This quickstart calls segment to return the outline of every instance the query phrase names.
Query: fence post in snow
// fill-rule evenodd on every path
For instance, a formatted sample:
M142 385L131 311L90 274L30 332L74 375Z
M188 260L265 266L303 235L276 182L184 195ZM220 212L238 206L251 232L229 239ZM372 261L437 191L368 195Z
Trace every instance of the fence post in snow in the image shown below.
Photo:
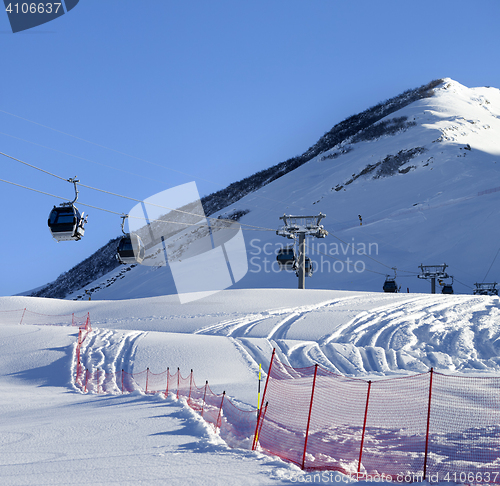
M257 440L258 442L258 437L260 434L265 418L265 417L267 410L268 402L266 402L264 409L262 413L262 419L261 417L259 428L257 434Z
M22 316L20 321L20 325L21 325L26 311L26 308L24 308Z
M223 391L223 393L220 406L219 412L216 424L216 430L218 427L220 431L221 421L221 416L224 399L225 395L225 391Z
M264 402L266 394L268 384L271 373L272 367L274 361L275 353L275 348L273 348L273 350L269 366L266 382L263 395L262 398L262 402ZM260 410L257 415L257 420L253 443L252 446L252 450L255 450L257 443L257 442L259 430Z
M178 366L177 371L177 399L179 399L179 392L180 376L180 370Z
M369 399L372 381L371 383L371 379L369 382L368 380L368 387L367 394L365 411L361 442L360 448L360 452L358 464L358 481L362 462L362 456L364 440L366 427L367 415L368 411Z
M432 392L433 370L431 367L430 372L429 392L428 403L427 425L426 434L425 451L423 471L423 479L425 482L426 476L428 450L429 428L430 424L431 402Z
M206 392L208 385L208 380L206 380L206 382L204 392L202 407L201 412L201 417L203 417L204 406L205 404Z
M146 371L146 387L145 392L147 395L148 391L148 387L149 371L149 366Z
M169 371L169 367L167 367L166 380L166 388L165 397L168 397L169 383L169 377L170 375Z
M80 356L81 336L81 329L79 329L78 342L77 340L76 351L76 362L77 360L76 372L75 385L78 381L78 380L80 372Z
M305 464L305 459L307 447L309 429L312 409L315 386L317 374L318 364L315 364L315 369L312 387L310 404L307 424L306 431L304 447L302 462L301 468L303 471Z
M191 368L190 379L190 386L188 400L188 404L190 400L192 386L193 376L193 371Z

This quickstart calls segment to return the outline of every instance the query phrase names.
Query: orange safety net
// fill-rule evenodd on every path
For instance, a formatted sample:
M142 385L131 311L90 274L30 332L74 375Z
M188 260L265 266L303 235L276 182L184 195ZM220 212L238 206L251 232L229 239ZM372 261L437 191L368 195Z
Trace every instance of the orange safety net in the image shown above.
M500 377L449 376L431 371L427 373L405 377L370 381L337 375L317 366L295 369L281 363L273 353L264 398L267 404L256 428L258 434L253 447L291 462L306 470L323 470L336 471L362 479L374 476L394 482L439 481L478 483L500 483Z
M36 325L65 326L71 325L77 327L86 326L89 319L89 314L82 317L75 316L74 314L58 315L49 315L30 311L26 308L22 309L5 311L0 311L0 322L3 324L13 324Z

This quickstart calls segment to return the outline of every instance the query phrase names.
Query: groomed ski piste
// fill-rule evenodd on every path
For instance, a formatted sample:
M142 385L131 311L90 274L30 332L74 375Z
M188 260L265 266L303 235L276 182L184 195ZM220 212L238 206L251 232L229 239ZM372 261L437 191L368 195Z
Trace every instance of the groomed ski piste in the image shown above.
M475 376L500 376L500 303L498 297L414 294L391 294L320 290L255 289L251 290L227 290L182 306L176 295L138 299L105 301L74 301L18 297L0 297L0 311L23 309L47 315L90 314L93 329L81 347L82 360L88 368L137 373L149 368L153 374L179 368L184 377L192 370L198 385L208 380L215 393L225 392L233 402L249 408L257 406L257 382L259 363L266 372L274 347L281 362L299 369L316 363L330 371L347 376L378 380L388 377L409 376L433 369L444 374ZM75 353L78 330L73 327L6 323L0 321L1 408L2 412L0 481L2 485L49 484L291 484L301 481L338 484L350 478L326 471L315 476L275 457L245 449L230 448L181 398L146 395L142 392L107 394L84 393L74 385Z

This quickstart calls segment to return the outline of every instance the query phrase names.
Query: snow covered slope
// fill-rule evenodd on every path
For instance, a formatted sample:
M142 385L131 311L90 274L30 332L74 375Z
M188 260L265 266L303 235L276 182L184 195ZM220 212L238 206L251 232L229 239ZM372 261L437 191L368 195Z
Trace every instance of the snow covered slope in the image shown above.
M434 96L416 101L244 198L220 213L249 210L239 221L244 225L258 226L264 230L243 226L250 271L232 288L297 288L297 279L294 274L279 271L274 262L277 248L290 242L274 234L283 214L317 214L321 211L327 215L323 221L330 234L325 240L308 239L308 254L315 263L315 274L306 281L307 288L380 291L386 274L393 274L392 267L398 268L398 283L405 292L430 292L430 283L416 278L420 264L449 264L447 272L455 277L454 292L471 293L475 282L499 280L500 276L500 260L493 261L498 249L498 233L500 214L496 209L500 201L500 90L493 88L468 88L449 78L434 90ZM127 272L117 269L88 287L94 288L93 299L115 299L174 294L176 290L169 268L144 267L139 265ZM73 299L84 294L81 290L67 297ZM362 216L363 225L359 224L358 214Z
M283 361L297 368L317 363L334 372L351 376L404 374L427 371L431 367L450 372L500 371L500 327L498 323L500 301L498 297L446 295L364 293L343 291L255 289L251 290L228 290L189 304L179 304L175 296L168 296L120 301L88 301L74 302L59 300L17 297L0 299L0 310L26 307L39 313L83 315L90 311L93 327L105 329L96 340L95 349L87 352L100 354L95 366L109 365L109 371L120 371L123 361L131 371L141 371L156 362L162 371L168 367L211 371L208 376L199 377L221 385L229 383L251 383L260 362L266 368L274 347ZM249 397L245 393L239 398L252 404L255 398L252 391ZM229 370L222 364L228 361L233 364Z
M245 232L250 272L233 288L181 306L168 267L120 267L93 284L93 300L61 300L24 297L0 297L0 311L25 308L48 315L90 312L94 331L82 349L84 361L92 369L160 372L179 367L185 376L192 368L198 384L208 379L215 393L224 390L240 404L255 405L258 363L266 371L273 347L282 361L298 368L317 362L329 370L352 376L383 378L425 371L432 366L444 373L493 375L500 373L499 297L427 295L429 284L414 277L419 264L447 263L455 281L455 291L471 292L466 286L483 279L497 253L500 216L496 208L500 194L499 160L500 91L490 88L468 89L448 79L431 98L420 100L391 115L386 123L358 135L241 200L224 211L249 210L240 222L270 230ZM179 402L140 395L98 396L80 394L71 383L76 334L74 328L4 323L0 312L0 398L2 450L0 474L1 484L228 484L289 484L296 467L247 451L229 449ZM272 269L276 250L284 241L275 235L279 215L316 213L327 213L325 222L330 234L325 240L308 242L308 253L319 267L306 286L324 290L296 290L296 276ZM396 265L399 283L412 293L381 294L384 277ZM493 263L487 280L497 278L499 261ZM352 263L334 267L332 257ZM366 252L359 256L347 243Z
M192 368L198 385L208 378L211 388L219 394L224 389L234 402L256 406L258 363L267 369L273 346L282 361L298 367L317 362L328 369L352 376L400 376L428 370L431 365L443 373L498 374L500 370L500 298L488 297L367 293L342 291L257 289L225 291L181 306L175 296L109 301L74 301L24 297L0 297L0 311L20 309L51 315L90 313L93 331L82 347L82 358L90 370L141 372L148 367L154 373L179 367L185 377ZM251 451L230 449L181 403L138 394L109 396L83 395L72 386L76 331L71 327L7 324L0 312L0 399L2 450L0 482L6 485L43 484L165 484L269 484L287 484L300 473L296 467Z

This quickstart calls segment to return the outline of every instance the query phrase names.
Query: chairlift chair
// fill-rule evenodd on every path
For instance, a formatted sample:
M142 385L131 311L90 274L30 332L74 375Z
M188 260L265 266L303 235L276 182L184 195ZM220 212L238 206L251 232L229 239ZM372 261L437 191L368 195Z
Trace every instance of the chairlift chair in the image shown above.
M80 214L77 208L74 204L78 197L78 190L76 184L79 181L75 178L67 180L74 184L75 192L75 199L71 202L63 203L59 206L54 206L49 215L48 221L48 225L52 235L56 241L79 241L84 235L84 226L87 221L87 217L83 217L84 213Z
M116 255L119 262L123 264L141 264L145 256L145 247L140 237L134 233L125 233L124 228L124 223L127 216L122 216L122 231L123 235L119 242Z

